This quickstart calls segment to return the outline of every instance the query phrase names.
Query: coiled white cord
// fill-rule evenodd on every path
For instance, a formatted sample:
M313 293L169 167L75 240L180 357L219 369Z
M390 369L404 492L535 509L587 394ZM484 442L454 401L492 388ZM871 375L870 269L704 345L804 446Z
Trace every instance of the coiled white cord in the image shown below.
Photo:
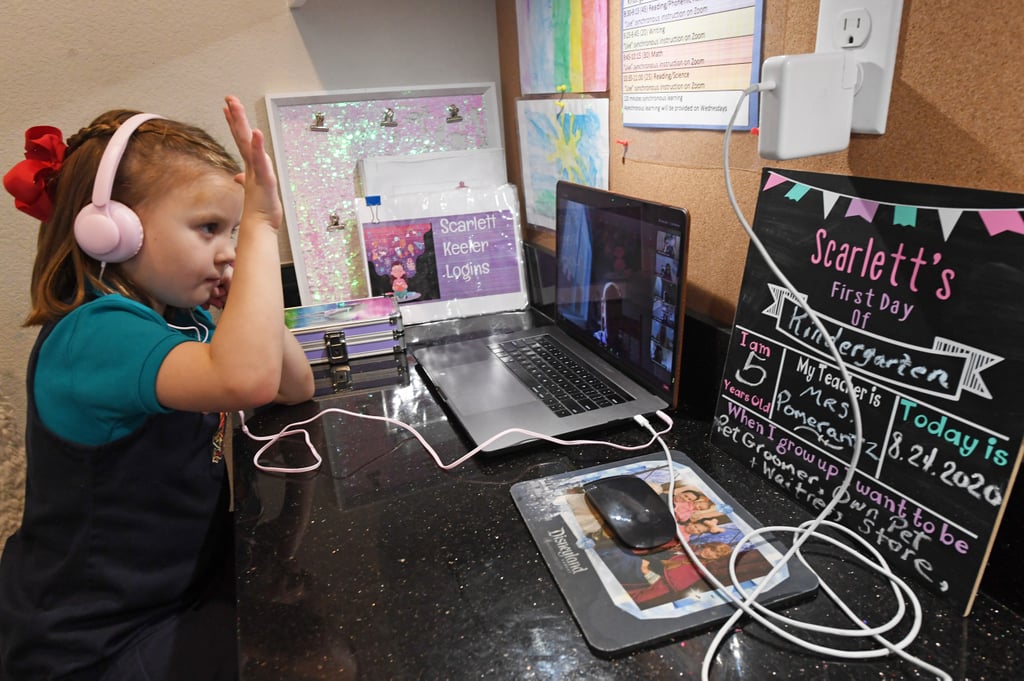
M253 463L259 470L275 473L303 473L315 470L321 465L322 457L313 445L308 431L300 427L310 423L328 413L334 413L388 423L398 426L410 432L430 455L440 469L450 470L459 466L477 454L490 444L509 434L516 433L562 446L593 445L602 445L625 451L640 451L646 449L658 439L672 428L673 422L669 416L660 411L656 414L665 424L665 429L656 432L652 427L648 426L653 435L651 439L642 444L629 446L603 441L582 439L576 440L566 440L519 428L512 428L499 432L451 463L444 463L436 451L414 427L394 418L360 413L335 407L325 409L308 419L290 424L274 435L263 436L252 434L245 422L244 412L238 412L243 432L253 440L265 442L253 456ZM269 466L260 462L264 452L283 437L302 434L307 445L314 458L314 463L304 467L288 468Z
M793 295L820 333L839 369L851 406L855 442L848 468L832 499L814 519L795 527L776 526L759 529L747 534L737 545L768 532L790 532L796 535L792 545L756 588L747 593L739 587L726 588L702 564L679 531L679 538L690 559L710 583L732 600L737 609L718 631L703 661L701 678L708 681L713 656L744 613L779 636L812 652L842 659L860 659L881 657L894 654L946 681L952 681L948 673L904 651L920 631L922 620L920 603L911 588L891 571L883 557L866 541L847 528L827 520L853 481L862 450L862 419L857 396L847 367L820 318L780 270L745 218L736 200L732 187L729 162L730 139L737 115L747 97L754 92L773 89L774 83L755 84L743 91L725 131L723 147L723 168L728 198L745 232L773 274ZM892 586L896 599L896 614L887 623L871 628L818 576L820 587L857 627L850 629L820 626L785 617L758 604L755 599L771 584L776 574L795 556L814 573L800 552L801 547L812 538L832 544L884 577ZM776 622L784 623L792 627L840 637L871 638L880 644L879 649L849 650L815 644L780 627ZM910 631L897 643L882 637L902 621L907 612L903 594L909 599L913 610ZM871 558L819 531L823 526L845 534L860 544L871 554ZM730 576L735 586L740 584L736 571L737 553L733 552L730 559ZM665 443L658 438L666 452L671 471L671 456ZM643 420L637 419L642 426L650 428Z

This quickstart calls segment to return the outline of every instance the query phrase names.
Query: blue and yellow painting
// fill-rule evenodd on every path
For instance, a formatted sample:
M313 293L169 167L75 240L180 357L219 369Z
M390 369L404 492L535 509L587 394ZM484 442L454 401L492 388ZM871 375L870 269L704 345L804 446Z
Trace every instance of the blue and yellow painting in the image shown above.
M527 223L550 229L555 229L555 190L558 179L604 189L608 189L609 136L607 99L580 99L558 100L546 99L542 100L519 100L518 105L519 132L523 169L523 185Z

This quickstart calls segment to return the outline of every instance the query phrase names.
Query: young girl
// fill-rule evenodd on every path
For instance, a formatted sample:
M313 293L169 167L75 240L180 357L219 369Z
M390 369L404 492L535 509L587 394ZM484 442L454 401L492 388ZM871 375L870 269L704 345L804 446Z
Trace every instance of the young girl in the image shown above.
M251 129L239 100L228 96L224 112L245 167L245 176L223 147L198 128L158 117L143 121L129 137L113 183L112 198L135 212L141 222L141 248L105 262L87 254L75 234L75 218L90 201L100 162L114 132L134 114L128 111L108 111L63 144L56 128L30 128L25 160L3 178L18 207L41 220L27 325L42 326L28 367L27 478L24 520L0 556L0 676L9 679L219 679L237 676L227 470L221 453L226 413L275 401L294 404L312 398L313 375L301 349L284 325L277 233L283 217L275 177L260 131ZM205 307L223 307L216 329Z

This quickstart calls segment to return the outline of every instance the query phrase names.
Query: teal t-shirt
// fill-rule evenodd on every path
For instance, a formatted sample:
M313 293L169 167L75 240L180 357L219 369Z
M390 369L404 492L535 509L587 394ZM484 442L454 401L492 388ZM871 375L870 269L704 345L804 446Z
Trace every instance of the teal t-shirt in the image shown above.
M174 323L178 328L173 328L153 309L117 294L109 294L84 304L59 321L40 349L33 397L41 421L57 435L77 443L93 446L113 441L134 431L152 414L171 411L158 403L155 383L160 366L171 349L186 341L208 341L215 325L207 312L199 308Z

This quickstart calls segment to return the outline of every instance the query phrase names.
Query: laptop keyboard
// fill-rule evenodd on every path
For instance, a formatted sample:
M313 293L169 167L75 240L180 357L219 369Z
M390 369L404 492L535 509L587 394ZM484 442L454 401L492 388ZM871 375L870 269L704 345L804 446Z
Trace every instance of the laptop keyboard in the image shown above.
M605 407L624 403L633 399L599 374L578 361L562 344L548 334L508 341L489 345L491 351L521 380L527 385L556 416L563 417L579 414Z

